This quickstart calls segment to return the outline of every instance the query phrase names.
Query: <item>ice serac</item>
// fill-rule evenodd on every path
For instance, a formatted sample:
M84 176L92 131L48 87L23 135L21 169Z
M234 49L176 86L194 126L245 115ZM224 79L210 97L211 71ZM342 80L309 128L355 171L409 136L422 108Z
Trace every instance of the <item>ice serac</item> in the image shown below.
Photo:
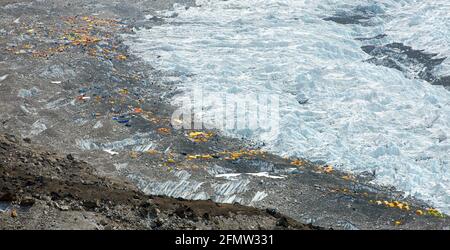
M422 1L415 0L345 1L242 0L214 1L197 1L198 6L187 9L176 5L171 13L159 13L164 21L162 25L136 31L129 43L134 53L171 77L166 81L178 83L178 94L173 99L173 104L179 105L189 96L192 89L202 86L206 103L211 103L225 94L241 93L260 94L277 94L280 98L280 132L275 136L261 129L247 130L228 130L223 133L239 137L244 136L265 142L266 148L282 155L300 156L328 162L341 169L356 172L370 171L376 174L375 182L386 185L392 185L408 194L427 200L443 211L450 212L450 136L450 92L440 85L433 85L426 81L428 73L444 81L449 74L449 24L450 3L446 0ZM424 77L409 77L404 70L372 64L369 60L381 60L378 53L372 54L368 52L392 50L397 52L402 49L437 55L429 60L442 58L426 71ZM400 63L408 69L427 66L414 57L404 58L405 53L394 54ZM211 122L218 111L215 106L209 106L204 115Z

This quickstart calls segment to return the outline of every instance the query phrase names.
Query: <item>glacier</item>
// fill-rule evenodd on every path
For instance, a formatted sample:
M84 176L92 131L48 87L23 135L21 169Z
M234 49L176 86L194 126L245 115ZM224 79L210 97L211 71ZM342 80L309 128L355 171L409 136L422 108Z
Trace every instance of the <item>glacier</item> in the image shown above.
M425 200L446 213L450 213L450 92L443 87L410 77L396 69L372 64L367 61L371 57L360 48L368 42L361 38L380 37L374 43L383 44L400 42L415 49L437 54L442 58L449 56L450 2L446 0L421 1L415 0L361 0L357 1L317 0L199 0L193 8L175 4L173 9L157 13L166 22L148 29L137 29L133 35L127 35L126 40L133 53L141 57L155 68L167 73L169 83L177 77L179 94L172 98L173 105L180 105L192 90L201 86L207 97L212 99L225 93L276 94L280 97L280 132L275 136L259 130L250 131L226 130L223 134L264 142L266 150L282 155L324 161L344 171L359 173L368 171L375 173L376 184L393 186L409 195ZM448 58L433 70L436 75L445 76L450 73L450 63ZM332 17L341 13L353 13L357 9L357 14L338 23ZM210 105L203 114L210 122L217 109ZM308 101L299 103L299 97Z

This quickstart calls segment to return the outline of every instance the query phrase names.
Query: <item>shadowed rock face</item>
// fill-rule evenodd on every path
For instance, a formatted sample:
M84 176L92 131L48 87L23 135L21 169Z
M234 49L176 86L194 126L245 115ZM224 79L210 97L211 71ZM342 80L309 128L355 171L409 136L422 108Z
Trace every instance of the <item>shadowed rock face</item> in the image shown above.
M387 35L385 34L380 34L378 35L373 37L365 38L364 37L360 38L356 38L355 40L362 41L368 41L377 39L381 39L387 37Z
M370 18L371 17L363 16L364 15L345 13L341 13L341 14L330 17L325 18L324 20L329 21L333 21L337 23L344 24L367 24L367 23Z
M383 45L371 45L372 41L377 44L381 41L374 41L380 39L387 38L387 34L381 34L373 37L363 38L355 38L355 40L369 43L369 45L361 46L362 50L373 57L366 61L374 64L396 69L405 73L407 77L425 80L435 85L442 85L449 89L450 85L450 76L438 76L432 71L446 59L446 57L438 57L438 54L432 53L427 53L422 50L417 50L405 45L401 43L395 42ZM351 24L366 26L372 26L376 25L374 18L383 15L383 11L378 5L370 5L366 6L359 6L353 9L337 12L331 17L324 18L324 20L346 25Z
M368 6L359 6L351 10L347 11L342 11L336 12L333 16L324 18L324 20L329 21L333 21L340 24L357 24L365 26L371 26L375 23L371 20L378 15L382 13L382 9L375 5L370 5Z
M434 84L438 85L442 85L446 87L448 90L450 87L450 76L445 76L441 77L434 82Z
M387 67L396 69L403 72L409 77L422 79L434 84L449 86L450 82L450 77L440 77L433 74L433 69L442 63L447 58L443 57L437 57L438 54L431 53L427 53L422 50L416 50L401 43L392 43L380 46L370 45L362 46L361 49L365 52L373 57L366 61Z

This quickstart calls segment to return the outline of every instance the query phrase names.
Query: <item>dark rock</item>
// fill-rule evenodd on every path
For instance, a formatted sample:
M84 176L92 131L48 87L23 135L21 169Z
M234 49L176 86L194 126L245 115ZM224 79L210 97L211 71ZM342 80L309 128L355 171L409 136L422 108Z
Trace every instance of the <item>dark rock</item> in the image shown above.
M20 201L20 205L23 206L30 207L34 205L35 203L35 202L34 198L30 197L25 197Z
M5 134L5 138L9 141L15 143L17 143L17 138L13 135L9 134Z
M267 208L266 211L267 213L273 216L276 216L277 214L277 210L272 208Z
M210 214L208 213L204 213L202 217L204 218L202 219L208 220L212 219L211 218Z
M355 40L361 41L374 40L381 39L387 36L386 34L381 34L373 37L365 38L356 38Z
M278 219L276 225L282 227L287 228L289 227L289 223L286 217L282 217Z
M74 161L74 157L70 154L69 153L66 157L68 160L73 161Z
M108 222L104 220L102 220L98 223L100 223L100 225L104 226L108 225Z
M332 21L337 23L346 25L349 24L358 24L364 26L370 26L374 24L372 20L374 17L378 16L383 13L382 9L376 5L369 5L365 6L358 6L350 10L341 11L337 12L332 16L324 18L325 21Z
M15 194L8 192L4 192L6 193L0 193L0 201L5 201L9 202L14 201L18 198L17 197Z
M373 57L366 61L378 65L396 69L406 74L406 76L425 80L433 84L439 85L450 86L450 76L443 76L445 77L436 76L434 72L435 67L439 66L446 58L444 57L437 57L437 54L424 52L423 50L417 50L405 45L401 43L392 43L384 45L366 45L361 47L362 50Z
M369 17L356 14L350 14L342 13L342 14L330 17L324 18L325 21L333 21L340 24L361 24L368 21L371 18Z
M155 222L156 227L161 227L164 223L164 221L162 219L158 218Z
M181 206L176 209L174 213L179 217L182 218L188 218L192 219L197 217L192 209L192 208L185 206Z
M149 217L155 218L159 216L160 211L156 206L156 205L152 203L147 201L142 204L141 205L141 215L144 217L151 216Z
M97 201L85 201L83 202L83 206L88 209L94 209L100 207L100 205L101 205L99 200L95 200Z

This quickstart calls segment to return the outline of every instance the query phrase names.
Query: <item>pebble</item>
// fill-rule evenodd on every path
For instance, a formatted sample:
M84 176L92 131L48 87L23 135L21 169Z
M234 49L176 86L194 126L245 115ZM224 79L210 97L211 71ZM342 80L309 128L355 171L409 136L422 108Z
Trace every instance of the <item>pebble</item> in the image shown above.
M68 160L73 161L74 159L74 157L70 154L69 153L66 157Z
M0 77L0 82L4 81L8 76L7 74Z

